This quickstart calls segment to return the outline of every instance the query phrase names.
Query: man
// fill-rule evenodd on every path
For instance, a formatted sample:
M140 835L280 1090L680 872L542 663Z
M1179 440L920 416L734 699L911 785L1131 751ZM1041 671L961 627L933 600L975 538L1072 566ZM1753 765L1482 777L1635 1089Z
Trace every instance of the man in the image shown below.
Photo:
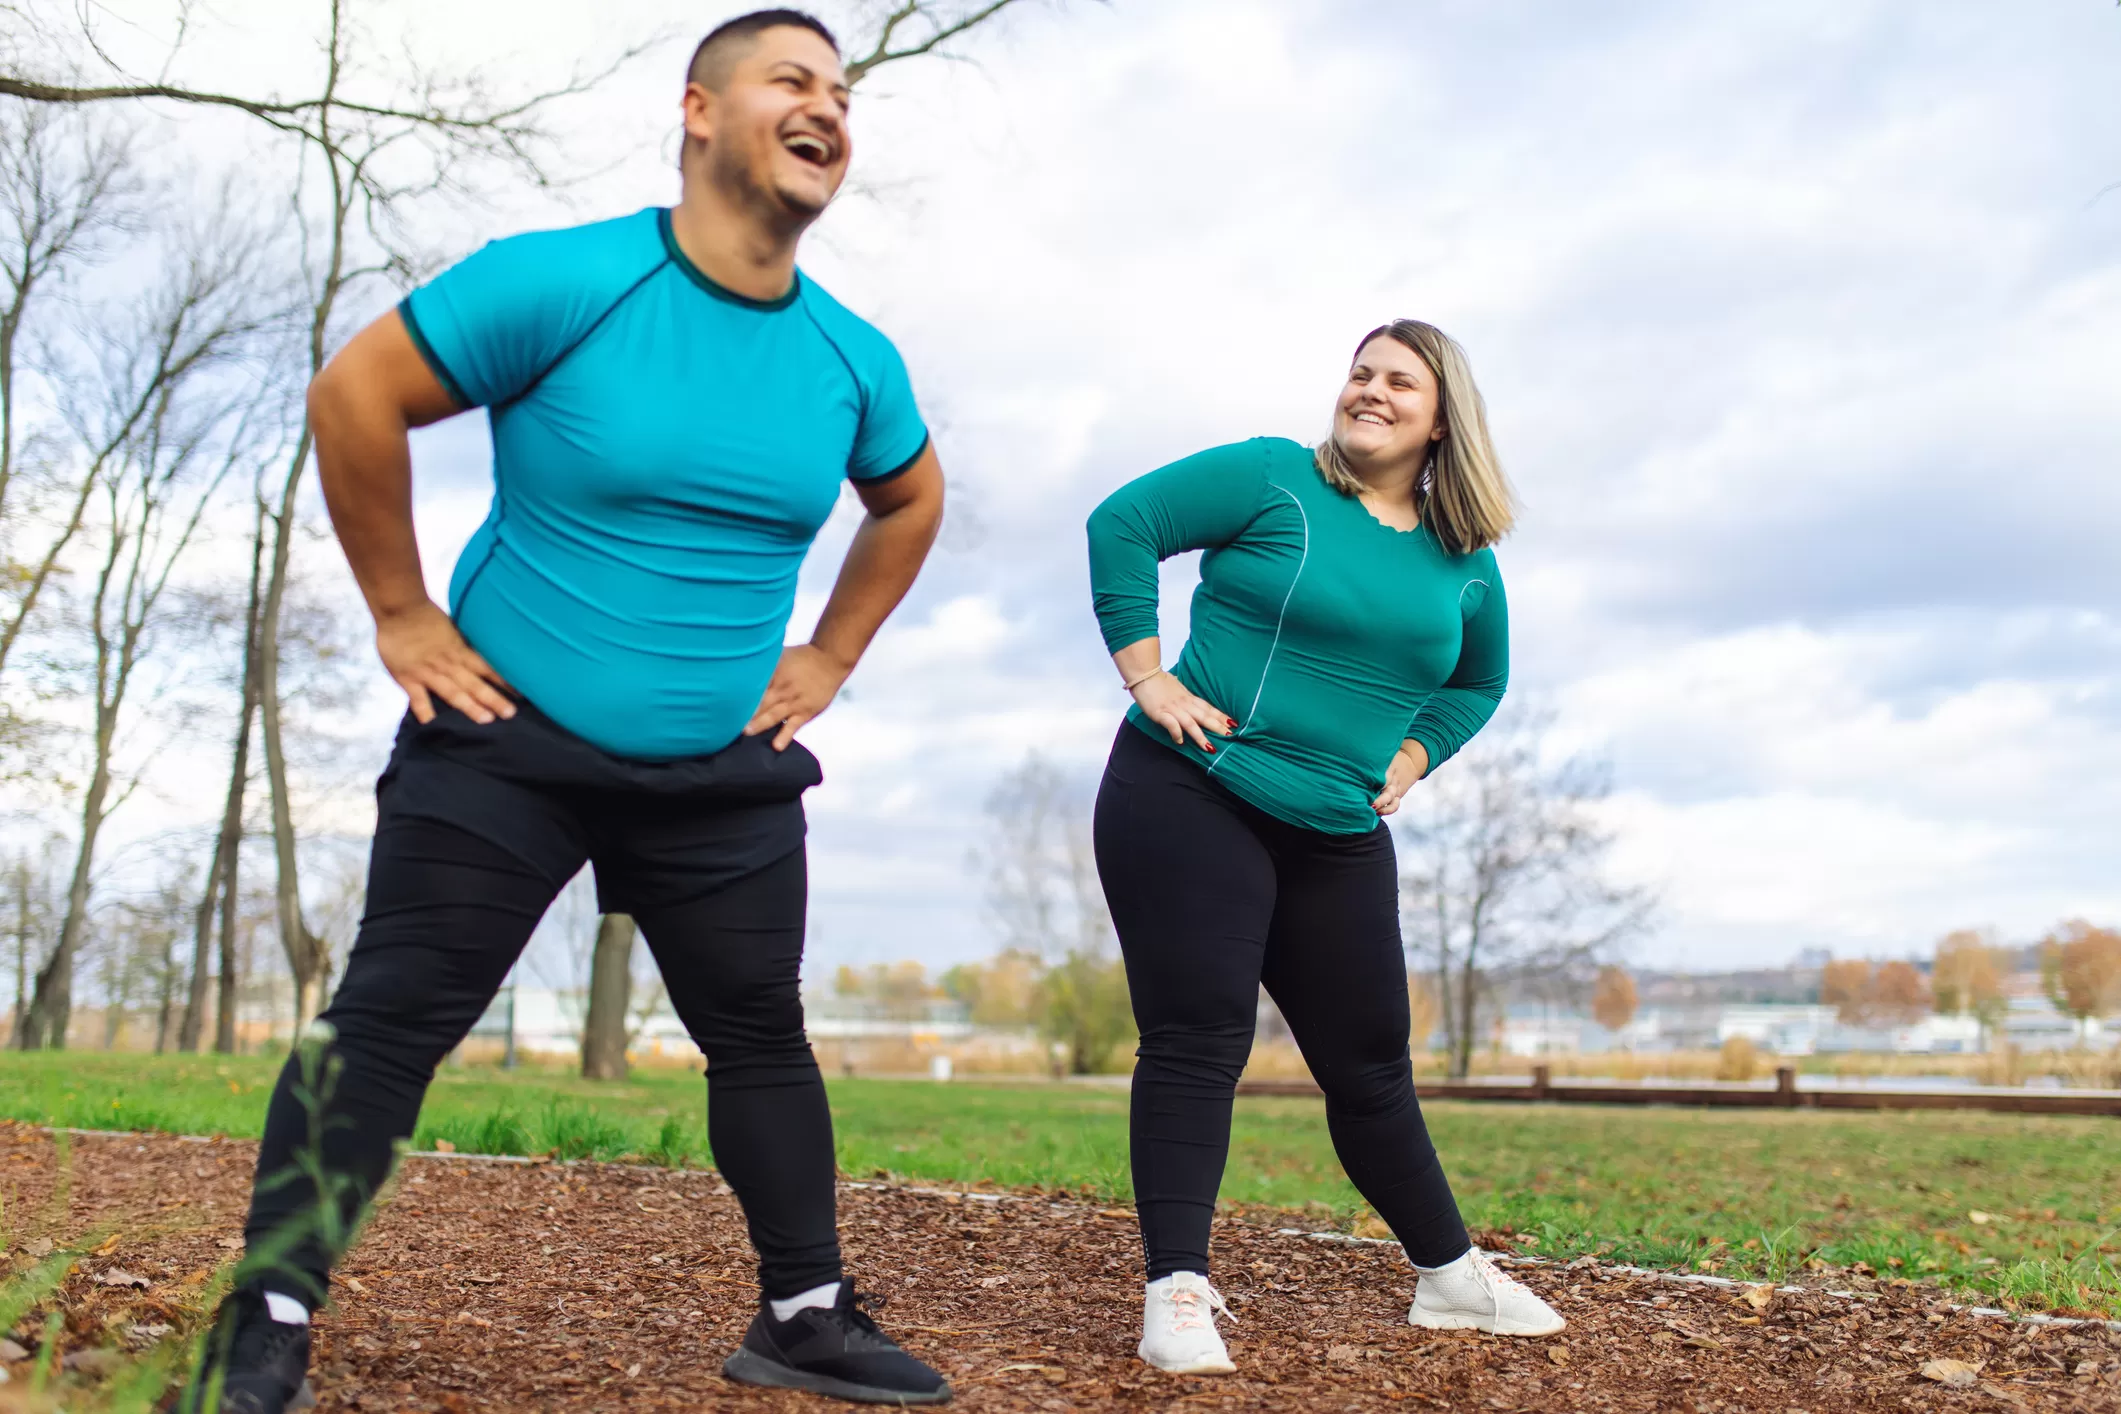
M318 1116L292 1059L271 1101L246 1236L255 1269L224 1307L213 1362L226 1379L220 1410L272 1414L305 1397L309 1314L324 1300L337 1226L385 1177L394 1141L410 1136L432 1071L482 1014L557 890L590 861L605 911L633 914L661 968L674 1006L707 1057L713 1157L743 1206L760 1263L761 1309L724 1372L734 1380L888 1403L943 1403L949 1385L878 1332L842 1274L835 1225L834 1155L826 1093L804 1033L798 985L806 891L802 794L821 774L794 734L828 706L917 573L941 520L944 481L896 351L796 270L797 241L835 195L848 165L847 88L832 34L807 14L771 9L722 24L696 50L683 98L682 196L676 208L489 244L356 336L314 382L309 399L322 483L340 541L375 620L378 653L411 707L381 780L366 915L339 991L323 1018L337 1070ZM490 409L497 483L492 511L457 563L447 613L426 597L411 517L409 430L479 405ZM811 642L782 650L800 565L848 478L867 510ZM306 1147L349 1183L322 1199L297 1162Z

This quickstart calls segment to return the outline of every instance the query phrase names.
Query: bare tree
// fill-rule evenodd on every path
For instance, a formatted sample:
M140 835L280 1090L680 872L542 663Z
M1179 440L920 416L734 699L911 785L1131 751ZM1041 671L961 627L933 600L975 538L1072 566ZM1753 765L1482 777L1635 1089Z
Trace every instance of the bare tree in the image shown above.
M240 702L229 780L222 813L194 917L192 969L176 1044L180 1051L197 1052L202 1040L217 909L220 927L220 967L219 1012L214 1049L223 1054L234 1050L234 1010L237 982L233 962L241 846L244 834L245 800L250 774L249 753L258 704L257 642L262 604L262 573L266 543L267 510L263 498L254 493L249 577L243 612L240 666Z
M1646 891L1614 885L1603 875L1611 837L1595 820L1592 807L1607 794L1606 772L1581 758L1551 768L1541 760L1545 717L1521 715L1487 732L1409 796L1400 816L1402 891L1409 949L1435 978L1453 1077L1467 1075L1482 1013L1508 987L1580 975L1647 924L1655 901Z
M233 367L275 318L258 300L259 246L218 220L185 234L162 273L127 311L91 333L97 357L78 379L82 399L71 410L76 441L85 449L110 448L97 474L100 550L83 619L91 718L90 756L65 915L56 947L40 970L18 1046L63 1048L71 1012L73 964L88 924L97 847L103 826L131 790L116 766L120 726L138 671L157 649L172 577L229 472L260 453L261 411L254 383Z
M986 877L986 904L1005 951L1038 958L1043 968L1038 985L1041 1030L1066 1047L1071 1072L1095 1073L1133 1033L1131 1007L1115 938L1095 866L1087 791L1035 752L1002 777L987 799L988 837L972 857Z
M21 848L6 865L6 923L13 947L13 994L11 1039L22 1031L30 992L31 962L45 954L62 915L60 880L63 876L62 841L56 837L46 840L40 849Z
M24 418L25 340L38 328L43 311L81 270L106 256L113 238L134 228L139 190L125 136L50 108L0 112L0 559L7 603L0 613L0 676L89 510L99 473L113 451L147 413L145 402L111 428L114 438L85 456L67 456L64 436L32 426ZM1 708L0 746L25 727L10 708Z

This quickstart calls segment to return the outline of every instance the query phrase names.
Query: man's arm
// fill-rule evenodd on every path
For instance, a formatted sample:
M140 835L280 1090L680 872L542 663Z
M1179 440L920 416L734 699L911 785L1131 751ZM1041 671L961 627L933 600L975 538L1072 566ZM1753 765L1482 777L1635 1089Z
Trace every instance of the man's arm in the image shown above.
M779 728L771 745L783 751L801 727L828 707L881 626L912 586L940 527L944 501L944 480L932 443L908 470L879 484L854 483L868 513L853 540L810 643L786 648L745 736Z
M337 536L375 622L377 649L387 670L405 692L415 718L424 723L434 718L433 697L439 697L480 724L515 715L500 675L467 644L447 614L426 593L412 517L410 431L462 411L418 351L400 315L394 310L358 333L320 372L309 387L307 404L322 488Z

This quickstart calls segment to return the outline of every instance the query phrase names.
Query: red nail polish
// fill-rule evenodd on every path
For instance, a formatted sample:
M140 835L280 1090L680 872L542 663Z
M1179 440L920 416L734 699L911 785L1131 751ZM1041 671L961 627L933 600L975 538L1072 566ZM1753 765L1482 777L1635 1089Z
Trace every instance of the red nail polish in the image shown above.
M1233 718L1226 718L1226 722L1229 728L1233 731L1237 729L1239 723Z
M1216 748L1211 744L1205 744L1204 748L1207 753L1212 754L1215 752Z

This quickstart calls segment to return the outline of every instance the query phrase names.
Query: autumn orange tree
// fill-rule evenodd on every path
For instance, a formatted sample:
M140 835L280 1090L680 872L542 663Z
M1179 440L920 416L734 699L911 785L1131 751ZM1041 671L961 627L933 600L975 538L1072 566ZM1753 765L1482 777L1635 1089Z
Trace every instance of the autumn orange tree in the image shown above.
M1628 973L1620 967L1609 965L1599 969L1593 986L1591 1009L1594 1020L1608 1031L1619 1032L1629 1024L1635 1015L1639 1001L1637 989Z
M1843 1025L1871 1027L1910 1024L1930 1012L1932 1001L1929 983L1912 963L1900 959L1875 966L1865 959L1829 960L1824 969L1821 988L1821 1004L1836 1007L1837 1018Z
M1865 1000L1871 981L1873 967L1868 961L1860 959L1833 959L1824 964L1821 985L1821 1004L1836 1008L1837 1018L1842 1024L1852 1026L1863 1025L1866 1019Z
M2041 943L2041 966L2044 991L2056 1008L2080 1022L2121 1013L2121 934L2078 918L2062 924Z
M1932 972L1932 987L1937 1012L1946 1015L1967 1015L1975 1017L1985 1031L1995 1025L2009 1006L2002 981L2006 969L2002 953L1989 934L1981 930L1959 929L1948 934L1937 943Z

